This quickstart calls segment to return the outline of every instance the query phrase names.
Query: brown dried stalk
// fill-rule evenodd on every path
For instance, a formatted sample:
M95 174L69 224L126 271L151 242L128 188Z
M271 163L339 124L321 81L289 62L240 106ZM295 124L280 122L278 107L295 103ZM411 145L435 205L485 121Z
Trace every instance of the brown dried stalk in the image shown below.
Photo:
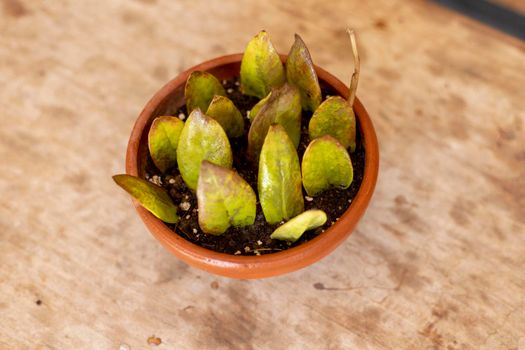
M355 33L353 29L347 28L346 30L349 36L351 43L354 62L354 71L352 75L349 90L349 94L348 101L351 106L353 106L356 94L360 71L360 60L357 48L356 39Z

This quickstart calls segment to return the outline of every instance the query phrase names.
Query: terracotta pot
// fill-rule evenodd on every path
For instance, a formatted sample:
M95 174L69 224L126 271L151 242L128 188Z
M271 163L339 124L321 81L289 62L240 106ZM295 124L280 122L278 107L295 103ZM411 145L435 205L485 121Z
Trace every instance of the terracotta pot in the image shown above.
M350 206L335 224L314 239L300 245L281 252L258 256L238 256L220 253L206 249L190 242L172 231L160 220L147 211L136 200L134 203L139 215L150 231L166 249L188 264L215 274L236 278L249 279L275 276L303 268L319 260L331 252L347 238L365 211L374 191L378 173L379 159L377 138L371 121L363 105L356 99L354 106L361 128L361 135L365 150L365 166L362 184ZM234 54L216 58L193 67L182 73L159 90L146 105L136 121L129 140L126 159L126 170L128 174L143 177L147 154L147 134L151 123L154 118L161 115L173 115L184 103L184 88L187 78L192 71L198 70L210 72L220 79L225 79L238 76L242 54ZM315 67L321 84L328 85L345 98L348 94L348 88L338 79L319 67ZM287 57L282 55L281 57L284 63Z

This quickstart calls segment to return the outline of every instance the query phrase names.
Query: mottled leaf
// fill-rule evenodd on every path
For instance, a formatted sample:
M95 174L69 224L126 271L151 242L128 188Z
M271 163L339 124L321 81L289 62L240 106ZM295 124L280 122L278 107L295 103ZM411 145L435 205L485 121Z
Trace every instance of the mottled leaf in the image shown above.
M167 223L175 223L178 221L177 208L174 204L166 191L162 188L145 180L132 176L123 174L113 176L113 180L122 188L126 191L142 205L146 209L158 218Z
M197 195L199 212L198 213L199 226L206 233L217 235L224 233L230 226L239 227L243 227L254 223L256 212L256 197L254 191L247 182L233 170L216 165L203 160L200 170L197 188Z
M232 164L232 154L230 145L226 134L220 124L214 119L203 114L199 109L195 109L189 116L181 133L179 143L177 150L177 157L179 170L188 187L194 190L196 190L201 162L207 160L215 164L231 168Z
M267 96L262 99L255 105L252 108L249 112L248 115L248 119L251 121L253 121L256 116L269 99L272 93L270 92Z
M258 176L258 190L260 203L267 222L271 224L277 223L284 219L288 219L297 215L304 210L304 200L302 194L300 169L298 156L294 146L283 127L274 123L269 129L263 145L260 156Z
M249 42L246 48L241 62L240 75L241 91L245 94L262 98L268 95L272 88L282 85L285 81L285 74L283 66L279 56L272 44L266 31L261 31Z
M334 187L345 189L349 187L353 180L353 169L350 157L346 150L336 139L329 135L325 135L312 141L304 152L302 163L302 181L305 189L309 196L315 196L328 189Z
M162 173L176 165L176 151L180 134L185 124L179 118L168 116L162 116L154 119L148 134L148 145L150 154L154 163Z
M333 96L326 99L315 111L309 123L309 135L311 140L326 135L330 135L337 139L345 148L350 148L352 152L355 150L356 134L356 122L353 110L349 103L341 97L337 96Z
M301 125L301 113L300 96L298 90L289 84L285 84L280 88L273 90L268 100L260 110L252 121L248 136L248 154L252 160L257 161L262 146L270 125L277 124L283 126L296 149L300 141Z
M283 240L293 242L297 241L301 237L304 232L320 227L327 221L327 217L324 211L320 210L308 210L293 218L275 230L270 237L273 239Z
M206 111L214 96L217 95L226 96L226 92L218 79L208 72L198 71L194 71L188 78L185 87L185 97L188 114L196 108L200 108L202 111Z
M244 129L244 120L241 113L230 99L224 96L216 95L211 102L206 113L209 116L219 122L229 137L239 137L243 135Z
M320 87L310 54L305 44L299 35L295 34L295 41L289 53L286 63L286 69L287 81L291 84L295 85L299 90L301 97L301 102L303 110L315 111L321 102L321 91Z

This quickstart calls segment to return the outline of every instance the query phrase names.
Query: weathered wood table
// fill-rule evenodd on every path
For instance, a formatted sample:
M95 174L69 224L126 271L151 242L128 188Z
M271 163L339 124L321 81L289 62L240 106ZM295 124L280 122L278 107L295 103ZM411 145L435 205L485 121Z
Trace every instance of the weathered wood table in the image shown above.
M0 153L2 161L0 180L0 349L513 349L525 350L525 49L523 43L425 1L271 1L256 3L229 1L58 1L0 0ZM307 41L315 63L348 81L353 66L345 26L357 28L363 64L358 94L375 122L381 148L381 167L377 190L369 210L349 240L325 260L296 273L266 280L246 281L219 278L187 266L168 254L146 230L123 191L113 184L110 175L123 172L126 144L133 122L147 100L162 84L182 70L213 56L242 51L248 40L260 29L268 29L279 52L287 52L296 31Z

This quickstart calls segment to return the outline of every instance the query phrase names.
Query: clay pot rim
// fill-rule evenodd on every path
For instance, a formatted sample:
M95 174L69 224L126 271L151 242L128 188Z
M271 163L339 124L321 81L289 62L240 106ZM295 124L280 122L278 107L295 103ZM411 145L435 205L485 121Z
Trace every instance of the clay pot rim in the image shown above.
M139 215L150 231L167 250L191 265L221 275L238 278L257 278L273 276L293 271L309 265L326 256L346 239L365 211L373 193L377 179L379 163L378 143L373 125L362 103L356 98L354 108L361 127L362 140L365 148L365 165L363 179L359 190L351 204L337 222L330 227L323 233L313 239L298 246L278 252L256 256L231 255L210 250L197 245L174 233L166 224L142 207L137 201L133 200L134 205ZM163 86L148 102L136 121L132 130L127 149L126 160L126 171L128 175L139 176L138 161L138 154L140 142L145 127L159 104L167 98L180 86L184 85L190 73L196 70L206 71L216 67L241 62L243 53L238 53L215 58L197 65L183 72ZM315 66L319 79L331 86L344 97L348 96L348 88L338 79L320 67ZM286 55L281 55L282 62L286 61Z

